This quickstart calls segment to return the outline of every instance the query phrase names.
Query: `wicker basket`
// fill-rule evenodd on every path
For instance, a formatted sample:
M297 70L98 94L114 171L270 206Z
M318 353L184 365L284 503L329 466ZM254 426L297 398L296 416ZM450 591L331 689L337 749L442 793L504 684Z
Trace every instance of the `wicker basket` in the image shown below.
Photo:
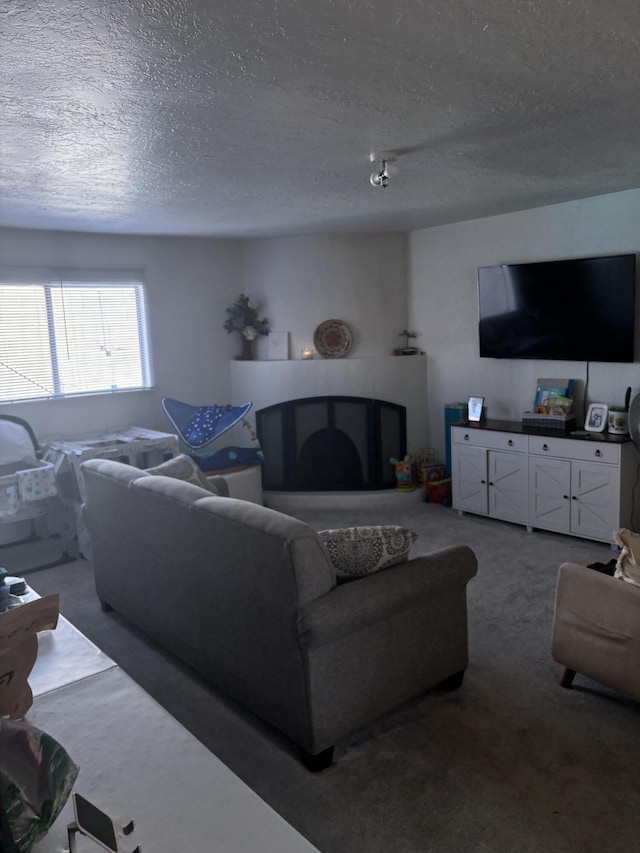
M522 426L535 427L546 429L556 429L566 431L575 430L576 422L574 414L562 415L556 415L540 414L532 412L525 412L522 416Z

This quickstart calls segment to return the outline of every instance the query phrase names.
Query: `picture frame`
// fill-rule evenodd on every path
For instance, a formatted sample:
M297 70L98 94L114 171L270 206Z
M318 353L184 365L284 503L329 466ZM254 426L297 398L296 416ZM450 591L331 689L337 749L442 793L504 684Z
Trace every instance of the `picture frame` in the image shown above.
M585 420L584 429L590 432L602 432L607 428L608 412L608 405L601 403L591 403L588 408Z
M288 360L289 356L289 332L271 331L267 338L267 360Z
M472 396L468 398L467 411L467 418L469 422L478 422L482 419L484 404L484 397Z

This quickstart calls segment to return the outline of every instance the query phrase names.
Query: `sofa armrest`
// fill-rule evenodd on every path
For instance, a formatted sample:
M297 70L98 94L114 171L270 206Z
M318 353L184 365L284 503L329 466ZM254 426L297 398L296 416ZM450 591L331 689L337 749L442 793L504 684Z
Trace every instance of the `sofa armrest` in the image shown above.
M588 629L589 625L595 631L609 631L613 633L640 640L640 587L580 565L571 563L564 563L559 567L556 595L554 626L554 647L558 635L568 623L575 624L576 618Z
M315 648L353 634L377 622L383 621L406 610L420 606L425 599L431 600L447 594L454 588L464 588L477 571L477 561L474 553L468 546L453 546L425 556L421 556L379 572L339 585L324 595L301 608L298 617L299 636L302 644L308 648Z

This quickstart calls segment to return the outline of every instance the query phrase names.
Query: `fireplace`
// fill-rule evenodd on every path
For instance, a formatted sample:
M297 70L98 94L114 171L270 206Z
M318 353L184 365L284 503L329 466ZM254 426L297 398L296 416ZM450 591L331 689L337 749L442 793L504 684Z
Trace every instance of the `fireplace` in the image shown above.
M263 489L283 491L343 491L393 488L396 484L394 466L388 461L392 457L403 458L406 452L406 408L397 404L368 398L337 396L303 398L285 402L256 411L257 435L264 453L263 474Z

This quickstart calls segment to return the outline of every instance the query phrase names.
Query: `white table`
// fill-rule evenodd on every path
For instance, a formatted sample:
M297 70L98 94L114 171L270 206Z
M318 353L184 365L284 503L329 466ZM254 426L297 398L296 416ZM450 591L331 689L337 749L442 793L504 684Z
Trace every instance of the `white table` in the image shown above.
M57 630L39 636L40 653L30 679L35 701L25 718L57 739L81 768L74 788L122 825L134 818L137 828L123 846L128 851L140 843L143 853L303 853L318 853L317 849L275 812L91 642L61 616ZM49 832L34 849L34 853L61 853L67 849L67 826L74 818L70 800ZM100 849L83 835L77 835L78 853L96 853Z
M82 463L88 459L97 458L123 460L140 468L144 468L161 463L164 459L179 455L179 441L177 435L135 426L128 426L106 432L96 433L68 439L43 439L40 443L46 460L55 464L57 477L62 486L63 497L75 503L81 503L87 498L81 468ZM69 480L64 476L68 473L72 474Z
M38 632L38 655L28 679L34 698L87 677L117 666L117 664L88 639L63 616L59 616L56 629ZM20 598L26 603L40 598L39 594L29 588Z
M108 669L117 665L85 637L63 617L59 617L58 626L54 631L46 631L38 634L38 657L29 678L29 682L34 698Z
M81 510L86 494L81 466L84 461L95 458L112 459L124 461L139 468L151 467L179 454L179 441L177 435L135 426L127 426L106 432L90 434L69 439L57 438L43 439L40 443L46 460L54 464L61 500L62 517L57 526L78 537L79 550L88 560L91 556L90 540Z

